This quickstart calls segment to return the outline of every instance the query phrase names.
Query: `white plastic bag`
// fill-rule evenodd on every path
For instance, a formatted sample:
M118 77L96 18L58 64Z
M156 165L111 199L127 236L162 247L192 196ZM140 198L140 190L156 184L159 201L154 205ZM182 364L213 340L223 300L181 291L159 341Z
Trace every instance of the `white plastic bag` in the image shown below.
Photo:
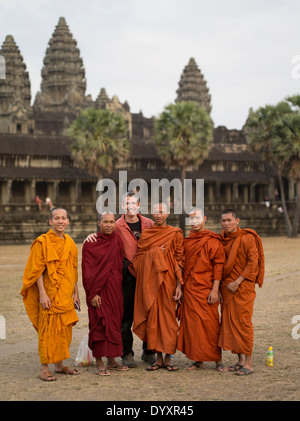
M79 347L77 355L75 361L75 366L80 366L82 367L92 365L94 362L94 358L91 350L88 346L88 335L85 335L82 340Z

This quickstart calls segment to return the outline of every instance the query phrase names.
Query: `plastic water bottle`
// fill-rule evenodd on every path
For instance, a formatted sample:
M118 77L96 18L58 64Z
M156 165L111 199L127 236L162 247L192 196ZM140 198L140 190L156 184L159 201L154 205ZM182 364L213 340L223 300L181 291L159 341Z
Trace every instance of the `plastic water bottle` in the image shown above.
M268 349L267 364L268 367L273 367L273 348L270 346Z

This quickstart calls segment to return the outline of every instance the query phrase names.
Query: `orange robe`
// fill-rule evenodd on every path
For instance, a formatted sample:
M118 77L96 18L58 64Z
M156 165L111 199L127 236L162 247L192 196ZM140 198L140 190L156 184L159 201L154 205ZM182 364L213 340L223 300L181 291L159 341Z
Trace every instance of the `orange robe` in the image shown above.
M261 287L263 282L264 274L264 255L262 243L260 238L256 232L250 229L238 229L238 231L228 234L222 232L223 243L226 256L226 262L224 267L223 278L221 285L222 303L222 319L219 346L225 350L230 350L234 353L241 353L247 355L252 355L254 339L254 333L252 321L254 302L256 296L255 287L256 282ZM238 288L235 293L230 292L227 287L229 283L234 281L240 276L245 278Z
M138 246L138 250L134 260L134 265L137 276L134 309L134 315L133 332L142 340L147 343L147 349L174 355L176 351L176 346L178 330L178 323L176 319L176 309L177 303L173 298L177 283L177 277L182 284L182 270L184 257L183 238L182 231L178 228L173 227L168 226L155 226L142 232ZM166 247L163 253L161 246Z
M180 327L179 331L177 349L181 351L190 359L194 361L219 361L221 358L221 350L218 345L220 329L219 310L218 312L219 301L212 305L207 302L208 296L213 286L213 280L221 281L225 259L225 255L222 243L221 236L209 230L195 232L191 231L190 235L184 239L185 259L185 265L183 273L183 279L184 283L183 290L184 297L180 317Z
M73 240L66 233L63 239L59 237L50 229L47 233L40 236L32 243L30 254L24 273L21 293L28 316L38 333L38 342L40 361L43 364L55 363L70 358L69 349L72 337L72 327L78 320L77 314L74 308L73 294L77 277L78 253L77 248ZM43 273L45 291L51 301L51 305L50 309L43 309L39 302L39 293L36 282Z

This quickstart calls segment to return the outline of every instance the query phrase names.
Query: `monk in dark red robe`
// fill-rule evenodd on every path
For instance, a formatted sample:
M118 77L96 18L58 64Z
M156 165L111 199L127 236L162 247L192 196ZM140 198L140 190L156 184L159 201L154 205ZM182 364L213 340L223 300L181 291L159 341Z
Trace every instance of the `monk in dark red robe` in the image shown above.
M97 374L102 375L109 375L109 369L115 369L121 371L127 370L128 367L120 365L116 362L115 357L121 357L123 352L121 328L121 324L123 313L122 274L124 251L123 241L115 230L115 216L107 212L100 216L99 225L100 229L97 235L97 241L92 243L85 242L82 251L82 269L83 285L86 292L86 300L88 308L89 324L89 347L92 351L95 358L96 358ZM107 357L107 367L105 367L101 357Z
M239 358L237 363L229 367L229 371L236 371L237 375L253 374L252 356L254 341L254 331L252 321L254 302L256 296L255 285L258 284L260 288L263 284L264 272L264 254L261 239L255 231L250 229L239 229L239 218L234 210L229 209L223 212L221 221L223 229L222 234L223 242L226 258L221 286L222 302L222 319L219 346L225 350L230 350L234 353L238 354Z
M176 310L177 302L181 297L182 270L184 258L183 235L181 230L166 224L168 212L165 204L158 204L153 211L154 227L142 231L138 246L138 250L134 260L134 265L137 277L134 308L134 318L133 331L142 341L147 342L148 348L157 352L157 362L147 369L152 371L164 367L170 371L179 369L171 363L171 354L176 353L176 348L178 329L178 323L176 319ZM164 358L162 353L166 354Z
M180 327L178 339L177 349L184 353L188 358L194 361L188 368L190 370L203 367L203 361L215 361L217 370L222 371L227 371L222 362L221 349L218 345L220 330L219 303L219 286L222 279L223 269L225 257L221 236L205 228L206 217L200 209L196 209L190 213L190 222L192 229L189 236L184 238L185 260L185 264L183 274L183 294L184 298L181 306L180 317Z

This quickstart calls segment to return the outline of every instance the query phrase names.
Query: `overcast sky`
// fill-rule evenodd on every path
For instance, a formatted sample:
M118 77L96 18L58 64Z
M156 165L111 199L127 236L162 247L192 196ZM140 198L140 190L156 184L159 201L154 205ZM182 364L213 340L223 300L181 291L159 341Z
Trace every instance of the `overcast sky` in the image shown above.
M287 96L300 92L300 1L293 0L122 0L0 0L0 47L8 34L13 36L23 56L31 81L32 102L40 88L42 67L46 49L61 15L65 18L70 30L78 44L86 72L87 86L86 95L91 94L94 101L103 86L109 96L117 95L122 103L127 100L133 114L142 111L145 117L157 116L167 104L175 101L180 77L190 58L194 57L207 83L212 99L212 116L215 126L223 125L231 129L241 129L247 117L250 106L255 109L266 104L275 104Z

